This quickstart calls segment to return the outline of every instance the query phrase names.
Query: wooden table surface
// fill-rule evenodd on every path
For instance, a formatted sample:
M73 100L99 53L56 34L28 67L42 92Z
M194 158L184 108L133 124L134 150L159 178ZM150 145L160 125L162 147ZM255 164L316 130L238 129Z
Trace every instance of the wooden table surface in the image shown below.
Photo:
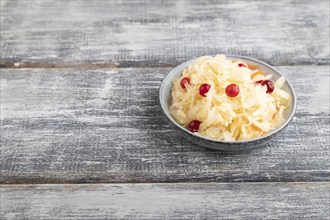
M136 0L132 1L80 0L63 1L39 0L1 0L1 51L0 55L1 77L1 154L0 158L1 174L1 219L231 219L330 219L330 176L329 77L330 73L329 22L329 0L302 1L288 0L268 1L230 0L220 1L160 1ZM199 147L180 137L163 119L158 102L158 89L163 78L176 65L186 60L199 56L218 53L244 55L256 58L275 66L291 81L298 97L297 113L292 122L285 131L262 149L239 153L212 151Z

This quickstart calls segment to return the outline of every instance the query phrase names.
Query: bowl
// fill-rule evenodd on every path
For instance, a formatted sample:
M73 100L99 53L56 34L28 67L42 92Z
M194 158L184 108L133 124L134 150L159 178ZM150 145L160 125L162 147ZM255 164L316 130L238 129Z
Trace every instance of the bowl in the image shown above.
M281 88L286 91L291 95L292 99L290 106L284 111L285 122L279 127L263 136L253 139L249 140L229 141L222 141L209 138L200 135L196 133L192 133L182 126L175 121L174 117L170 114L169 107L172 101L171 94L172 82L174 78L180 77L182 72L184 68L196 60L192 59L181 64L169 72L170 73L166 76L161 84L159 91L159 99L161 108L165 118L172 127L181 135L185 138L194 143L200 146L212 149L226 151L242 151L249 150L262 147L269 141L276 136L286 128L291 121L295 113L296 109L296 96L292 86L287 79L285 85ZM276 81L282 75L279 70L263 62L249 57L233 55L226 55L227 59L240 60L244 61L249 64L259 65L260 69L265 70L267 74L272 74L273 76L272 80Z

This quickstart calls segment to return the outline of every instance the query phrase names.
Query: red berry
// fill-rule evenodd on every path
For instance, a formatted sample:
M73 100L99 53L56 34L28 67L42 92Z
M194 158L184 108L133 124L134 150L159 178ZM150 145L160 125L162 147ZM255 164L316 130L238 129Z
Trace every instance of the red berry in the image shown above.
M267 86L267 90L266 93L272 93L274 90L274 85L272 81L270 80L260 80L255 82L262 85L262 86L266 85Z
M181 78L180 84L183 89L187 88L186 87L186 84L190 84L190 78L186 77L182 79Z
M235 97L239 94L240 90L239 87L235 84L230 84L226 87L226 91L225 89L227 95L231 97Z
M199 89L199 94L202 96L206 97L206 93L208 93L209 89L210 91L211 85L207 84L202 84Z
M238 66L241 67L245 67L247 66L242 63L239 63Z
M201 122L197 120L195 120L191 121L188 125L188 130L192 132L197 132L199 129L199 125L200 127Z

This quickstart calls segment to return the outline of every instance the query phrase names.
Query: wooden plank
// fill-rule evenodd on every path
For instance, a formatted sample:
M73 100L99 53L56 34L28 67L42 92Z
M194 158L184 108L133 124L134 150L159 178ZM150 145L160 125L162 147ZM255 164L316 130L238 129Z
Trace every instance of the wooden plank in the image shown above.
M162 79L171 70L168 68L133 68L88 70L82 69L2 69L1 84L1 94L2 150L0 159L1 173L1 183L88 183L149 182L214 181L222 182L241 181L329 181L329 66L300 66L298 67L278 67L293 84L298 96L298 106L297 113L292 123L285 132L268 144L266 148L238 154L210 151L192 144L179 136L163 119L158 102L158 89Z
M251 56L275 65L314 64L326 65L330 64L329 45L329 1L322 0L306 1L285 0L281 1L251 1L247 0L223 1L161 1L137 0L133 1L75 0L67 1L37 0L13 0L1 2L1 67L63 67L118 66L122 67L133 66L172 66L190 58L208 54L224 53Z
M81 185L1 185L1 216L5 219L105 219L329 219L330 193L330 183L317 182L319 183L211 183L199 184L195 183L183 184L103 184Z

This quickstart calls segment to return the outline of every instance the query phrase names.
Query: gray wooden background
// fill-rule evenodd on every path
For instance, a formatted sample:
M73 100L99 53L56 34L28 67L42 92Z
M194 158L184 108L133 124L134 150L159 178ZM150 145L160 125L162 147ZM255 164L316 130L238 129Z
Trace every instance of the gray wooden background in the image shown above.
M306 0L250 1L246 0L220 1L158 1L136 0L132 1L80 0L1 0L1 40L0 44L1 98L1 130L0 183L1 219L195 219L330 219L330 153L329 80L330 76L329 19L329 0ZM158 89L163 78L176 65L186 60L199 56L218 53L243 55L257 58L277 67L293 85L298 97L298 106L296 115L287 129L264 148L242 153L233 153L213 151L199 147L178 136L163 119L158 102Z

